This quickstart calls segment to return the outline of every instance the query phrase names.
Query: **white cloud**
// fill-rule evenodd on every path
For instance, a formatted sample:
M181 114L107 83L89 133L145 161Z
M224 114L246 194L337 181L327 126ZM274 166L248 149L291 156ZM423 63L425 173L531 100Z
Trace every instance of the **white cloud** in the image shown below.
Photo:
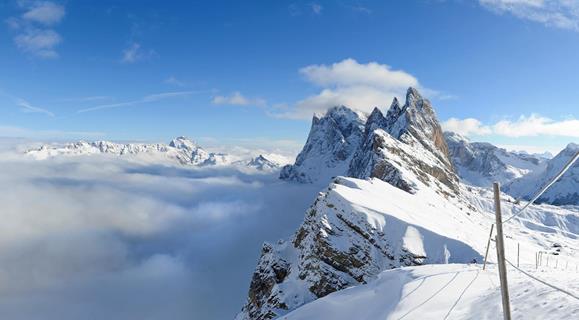
M389 106L393 98L403 96L408 87L420 87L418 80L410 74L401 70L392 70L390 66L373 62L362 64L353 59L346 59L331 65L312 65L304 67L300 71L307 81L322 88L320 93L308 97L298 102L289 110L272 114L277 117L300 119L306 119L316 112L322 112L333 106L342 105L368 112L378 106Z
M465 136L476 135L487 135L492 132L491 128L482 124L479 120L473 118L469 118L463 119L451 118L441 124L445 131L451 131Z
M497 13L509 13L519 18L545 24L545 25L564 29L579 31L579 1L573 0L478 0L484 7L488 8Z
M14 39L16 46L22 51L37 57L45 59L53 59L59 57L56 48L62 41L62 36L50 27L59 23L65 17L65 8L62 6L49 1L19 1L19 7L25 10L21 17L10 17L7 21L8 26L16 32Z
M62 42L61 36L53 30L36 29L32 28L16 36L14 40L18 48L25 52L27 52L39 57L49 59L58 57L58 53L56 52L55 47Z
M310 6L314 14L318 15L322 13L323 7L318 3L311 3Z
M146 50L142 49L141 44L134 42L122 51L121 62L129 64L150 59L152 57L156 54L154 50Z
M448 131L453 131L466 136L473 135L498 135L512 138L544 136L554 136L579 138L579 120L575 119L569 119L558 121L532 113L530 116L521 115L516 121L508 120L502 120L490 125L483 125L479 120L471 118L463 119L450 118L442 124L443 128Z
M23 14L22 18L26 20L35 22L40 23L46 25L52 25L60 22L64 18L65 14L65 10L64 6L48 1L36 1L38 2L33 2L28 11Z
M184 97L189 96L197 92L194 91L178 91L176 92L168 92L148 95L143 97L139 99L123 102L108 104L104 104L91 107L84 108L76 111L77 113L81 113L97 111L99 110L116 108L132 106L147 103L154 102L166 99L180 97Z
M558 121L535 114L528 116L522 116L515 121L505 120L500 121L493 125L493 131L495 134L502 135L509 137L530 137L542 135L572 137L579 138L579 120L575 119L570 119Z
M259 98L249 98L244 96L239 92L237 91L227 96L222 95L218 95L213 97L211 103L218 105L235 105L244 106L248 105L261 106L265 106L267 102L263 99Z

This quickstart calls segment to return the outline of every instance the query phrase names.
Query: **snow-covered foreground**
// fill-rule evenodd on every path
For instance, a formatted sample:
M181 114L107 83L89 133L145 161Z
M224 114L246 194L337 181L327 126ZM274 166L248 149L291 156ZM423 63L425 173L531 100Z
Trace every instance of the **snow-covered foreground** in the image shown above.
M491 265L483 272L481 265L447 264L449 265L429 265L388 270L381 273L374 282L336 292L306 305L280 318L286 320L327 319L337 320L364 319L372 320L379 319L503 319L498 275L496 265ZM513 319L577 319L579 315L579 304L577 300L533 280L512 268L508 268L508 276ZM578 274L575 269L557 270L550 268L535 271L535 266L525 265L524 269L537 277L573 292L579 292Z

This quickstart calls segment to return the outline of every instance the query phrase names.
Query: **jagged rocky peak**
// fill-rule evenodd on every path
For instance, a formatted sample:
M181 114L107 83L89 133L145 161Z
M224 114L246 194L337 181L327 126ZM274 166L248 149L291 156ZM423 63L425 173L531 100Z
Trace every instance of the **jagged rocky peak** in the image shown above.
M363 142L359 147L352 160L347 174L352 177L363 178L378 178L406 191L413 193L423 185L433 187L446 194L453 194L458 192L458 180L456 176L448 154L448 148L444 139L441 128L429 101L421 97L417 90L409 87L405 103L402 107L396 98L393 102L385 117L377 107L370 115L366 124Z
M422 97L418 90L412 87L407 90L405 105L400 108L398 107L398 102L392 103L395 107L389 109L386 117L388 121L388 132L394 137L406 143L412 144L419 143L435 155L448 166L452 166L448 153L448 147L444 138L443 132L430 101Z
M454 173L441 127L429 101L423 98L415 88L409 88L406 95L406 102L402 107L395 97L385 117L380 109L376 108L367 117L359 114L343 106L330 109L324 117L314 117L309 137L302 151L298 156L294 165L285 167L281 173L280 178L302 182L329 181L330 177L344 175L360 178L376 177L393 184L407 191L415 190L421 183L430 185L443 183L446 187L445 193L456 193L458 180Z
M326 183L331 177L342 174L346 171L351 158L362 138L366 117L362 114L354 111L344 106L330 108L324 116L314 115L312 125L305 145L297 157L294 165L285 166L280 173L280 179L296 181L303 183L321 182Z

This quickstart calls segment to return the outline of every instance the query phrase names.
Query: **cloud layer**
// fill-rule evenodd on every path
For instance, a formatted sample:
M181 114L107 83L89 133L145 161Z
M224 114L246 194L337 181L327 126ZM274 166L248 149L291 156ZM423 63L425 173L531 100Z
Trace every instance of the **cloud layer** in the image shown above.
M0 197L3 208L0 212L0 293L0 319L79 319L87 316L100 319L231 319L243 304L262 241L273 241L291 234L303 218L303 214L318 187L280 183L275 175L249 174L226 168L185 169L152 165L138 165L105 157L77 158L35 162L18 157L3 156L0 161L5 173L0 176L0 186L4 187Z

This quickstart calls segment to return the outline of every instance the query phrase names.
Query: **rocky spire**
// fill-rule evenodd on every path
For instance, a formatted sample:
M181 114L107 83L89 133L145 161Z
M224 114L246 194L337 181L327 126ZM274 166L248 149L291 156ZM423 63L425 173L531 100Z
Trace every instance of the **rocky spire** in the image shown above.
M344 174L352 156L362 139L366 117L344 106L338 106L328 110L324 116L314 116L308 138L304 147L297 157L294 165L285 166L280 173L280 178L304 183L322 182L327 183L331 177Z

